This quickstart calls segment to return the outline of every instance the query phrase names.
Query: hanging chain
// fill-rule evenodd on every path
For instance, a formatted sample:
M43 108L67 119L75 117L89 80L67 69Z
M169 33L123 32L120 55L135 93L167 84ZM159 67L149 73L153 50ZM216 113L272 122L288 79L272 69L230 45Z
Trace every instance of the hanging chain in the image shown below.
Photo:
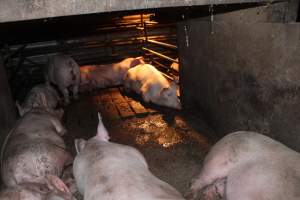
M210 18L211 26L211 34L214 34L214 29L213 25L214 21L214 7L212 3L209 7Z

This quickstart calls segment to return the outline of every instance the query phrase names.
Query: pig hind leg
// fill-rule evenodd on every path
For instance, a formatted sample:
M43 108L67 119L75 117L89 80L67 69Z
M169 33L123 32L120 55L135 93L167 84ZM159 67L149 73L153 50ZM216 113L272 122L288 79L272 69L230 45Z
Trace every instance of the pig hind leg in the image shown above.
M224 200L226 199L225 196L226 178L222 178L224 179L219 179L215 181L212 185L207 186L203 191L202 194L203 194L205 198L203 199L210 200Z
M185 195L186 199L191 200L201 199L206 200L225 200L226 198L225 189L226 191L226 178L221 178L223 179L218 179L213 183L207 186L200 190L191 190Z

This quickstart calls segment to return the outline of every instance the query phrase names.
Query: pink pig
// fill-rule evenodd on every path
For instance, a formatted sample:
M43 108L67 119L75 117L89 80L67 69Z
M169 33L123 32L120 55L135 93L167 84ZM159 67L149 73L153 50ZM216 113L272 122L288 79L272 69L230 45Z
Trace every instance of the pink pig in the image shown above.
M110 142L108 133L102 122L101 118L99 113L99 122L96 136L86 141L82 139L75 140L75 145L78 153L74 161L73 170L74 176L80 193L84 195L84 200L98 200L101 196L101 200L109 200L113 199L124 200L161 199L183 200L183 197L173 187L154 176L149 170L146 160L140 152L134 148L129 146Z
M238 200L300 200L300 155L299 153L268 137L254 132L241 131L232 133L226 136L214 145L206 157L203 166L199 175L192 183L190 190L187 194L187 199L196 199L211 200L215 199Z

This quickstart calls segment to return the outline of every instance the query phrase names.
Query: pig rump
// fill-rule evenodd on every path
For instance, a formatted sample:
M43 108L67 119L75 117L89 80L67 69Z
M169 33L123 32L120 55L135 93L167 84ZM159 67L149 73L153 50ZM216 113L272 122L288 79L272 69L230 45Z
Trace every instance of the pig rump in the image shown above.
M216 143L205 158L203 166L198 177L192 183L190 190L186 195L187 199L198 199L202 194L202 199L215 199L220 195L222 199L233 200L271 200L296 200L300 198L299 188L300 172L300 155L299 153L268 137L254 132L240 131L229 134Z

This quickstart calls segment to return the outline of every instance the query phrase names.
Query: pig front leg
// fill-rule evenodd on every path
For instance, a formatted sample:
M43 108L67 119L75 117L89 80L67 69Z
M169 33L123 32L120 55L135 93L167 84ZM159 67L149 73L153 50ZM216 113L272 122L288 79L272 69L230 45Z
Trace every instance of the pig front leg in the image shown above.
M148 84L144 84L141 88L140 90L143 100L148 103L149 102L150 102L152 95L151 96L151 91L149 90L150 88L149 89Z
M80 98L78 96L78 89L79 85L77 84L75 84L72 89L74 99L78 100L76 99Z
M65 135L67 132L66 128L64 127L63 126L59 120L54 118L52 119L51 120L51 121L57 133L61 136Z
M64 97L64 101L65 105L68 105L70 103L69 96L69 92L67 88L68 87L59 86L59 88L62 93Z

